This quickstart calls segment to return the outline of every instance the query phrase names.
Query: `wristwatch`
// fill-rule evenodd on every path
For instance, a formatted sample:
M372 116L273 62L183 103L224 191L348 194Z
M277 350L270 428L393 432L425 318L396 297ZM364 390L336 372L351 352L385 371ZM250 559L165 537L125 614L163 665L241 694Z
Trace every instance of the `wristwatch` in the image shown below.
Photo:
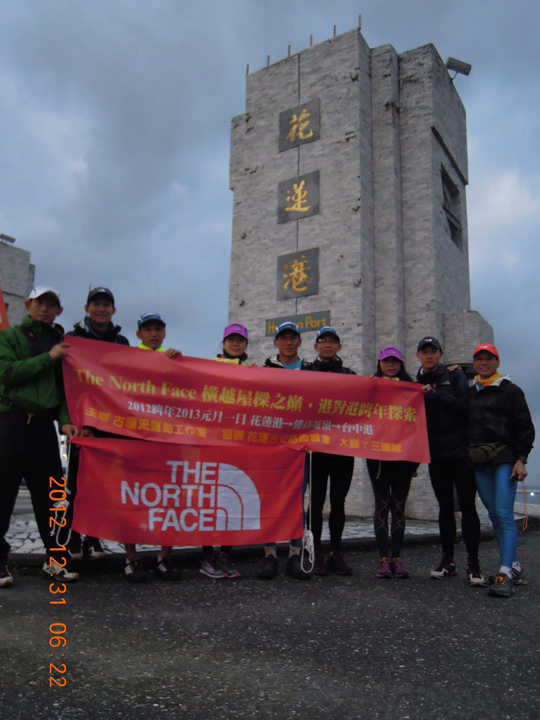
M524 464L526 464L528 460L528 456L522 456L518 457L519 462L520 461Z

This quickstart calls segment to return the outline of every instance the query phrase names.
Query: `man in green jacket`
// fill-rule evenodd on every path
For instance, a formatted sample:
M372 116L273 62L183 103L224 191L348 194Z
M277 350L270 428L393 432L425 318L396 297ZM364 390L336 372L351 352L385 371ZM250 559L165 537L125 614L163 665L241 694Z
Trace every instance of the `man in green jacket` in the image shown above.
M50 491L63 485L57 432L53 421L57 420L62 432L72 439L79 431L70 421L63 389L61 360L69 346L62 342L63 329L53 321L62 313L58 292L51 287L39 286L32 290L25 304L28 314L19 326L0 331L0 587L9 587L14 581L6 566L10 547L5 539L21 481L25 479L31 498L38 529L49 558L42 568L46 575L61 582L77 580L79 576L68 567L68 554L62 550L51 552L57 545L50 528L51 506Z

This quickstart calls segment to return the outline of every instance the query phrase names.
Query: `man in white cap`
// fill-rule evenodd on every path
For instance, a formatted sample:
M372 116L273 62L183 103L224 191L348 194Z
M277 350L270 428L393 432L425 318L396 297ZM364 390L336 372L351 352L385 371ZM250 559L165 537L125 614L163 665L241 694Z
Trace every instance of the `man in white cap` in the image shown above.
M62 487L62 472L57 433L53 420L57 420L62 432L70 438L78 434L77 428L71 424L63 391L61 360L69 346L62 342L63 328L53 322L63 311L58 292L50 286L38 286L32 290L25 304L28 314L19 326L0 331L0 587L10 587L14 580L6 567L10 546L5 539L21 481L24 477L31 498L39 533L48 555L43 571L47 576L62 582L77 580L79 575L69 568L67 552L51 551L58 546L50 531L51 501L49 497L51 477L59 484L51 487Z

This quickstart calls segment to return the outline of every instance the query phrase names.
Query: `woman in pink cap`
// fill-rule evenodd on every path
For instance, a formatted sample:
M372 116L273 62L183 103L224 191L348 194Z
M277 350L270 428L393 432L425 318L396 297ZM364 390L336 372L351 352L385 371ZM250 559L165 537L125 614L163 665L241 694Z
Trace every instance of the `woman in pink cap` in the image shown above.
M418 463L403 461L382 461L367 459L367 466L375 498L374 529L380 559L377 577L385 579L398 578L408 578L410 574L403 565L400 558L405 529L405 506L412 478L418 468ZM382 349L379 354L377 368L374 377L407 382L414 382L405 370L404 359L398 348L390 346ZM391 533L391 546L388 534L388 516L390 510L392 514Z
M240 365L247 364L248 357L246 353L249 338L248 331L242 324L232 323L227 326L224 331L222 352L217 355L215 361L231 363ZM214 556L213 546L203 546L203 559L200 572L208 577L215 579L227 578L232 579L240 578L240 573L230 561L231 546L221 546L219 557ZM255 364L248 365L255 366Z

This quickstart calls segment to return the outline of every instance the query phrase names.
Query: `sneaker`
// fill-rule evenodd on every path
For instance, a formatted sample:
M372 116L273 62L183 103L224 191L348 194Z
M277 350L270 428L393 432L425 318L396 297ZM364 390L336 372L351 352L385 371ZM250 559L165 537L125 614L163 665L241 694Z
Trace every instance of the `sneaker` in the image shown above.
M377 578L388 579L392 579L393 575L392 570L390 559L386 557L382 557L379 562L379 567L376 574Z
M286 571L288 575L295 579L300 580L310 580L310 574L304 571L302 567L301 562L300 555L294 554L288 558Z
M492 596L508 598L515 592L513 585L513 581L507 575L501 574L495 578L495 581L489 590L489 595Z
M466 571L467 580L469 585L476 586L485 587L487 584L483 576L478 562L469 562Z
M396 557L391 560L390 564L392 573L395 578L402 579L407 579L411 576L409 572L403 565L400 558Z
M145 571L141 560L137 558L126 562L124 569L126 580L131 583L145 583L148 579L148 573Z
M80 535L77 533L73 533L69 542L67 546L67 550L69 554L71 560L81 560L83 557L83 549Z
M276 577L278 570L278 562L277 557L273 555L270 555L265 557L263 564L258 574L258 579L269 580L273 579Z
M63 583L77 581L79 578L79 574L73 571L68 562L65 567L59 567L54 561L51 566L47 560L42 567L42 571L45 577L54 579Z
M514 585L524 585L528 584L528 583L525 577L525 572L522 567L520 570L512 566L511 571Z
M229 553L220 553L218 562L220 567L224 574L223 577L230 579L237 579L241 577L240 573L229 560Z
M313 568L311 572L313 575L324 576L328 576L328 571L326 562L324 556L324 554L320 553L316 553L315 556L314 564Z
M225 572L221 566L220 562L215 558L211 558L213 559L203 560L200 570L200 573L207 576L213 579L218 579L225 578L226 576Z
M430 576L435 579L443 579L447 577L455 576L458 574L456 570L456 564L454 560L449 558L443 557L439 565L430 572Z
M166 557L158 560L156 569L154 570L154 574L160 579L168 581L178 581L182 579L182 571L176 568L170 557Z
M327 564L328 569L333 570L336 574L344 576L350 576L353 574L353 570L348 565L340 552L332 552L328 558Z
M100 539L87 536L83 543L83 553L85 557L91 560L95 560L105 558L106 552L102 544Z
M9 587L13 586L13 577L9 572L5 563L0 563L0 587Z

